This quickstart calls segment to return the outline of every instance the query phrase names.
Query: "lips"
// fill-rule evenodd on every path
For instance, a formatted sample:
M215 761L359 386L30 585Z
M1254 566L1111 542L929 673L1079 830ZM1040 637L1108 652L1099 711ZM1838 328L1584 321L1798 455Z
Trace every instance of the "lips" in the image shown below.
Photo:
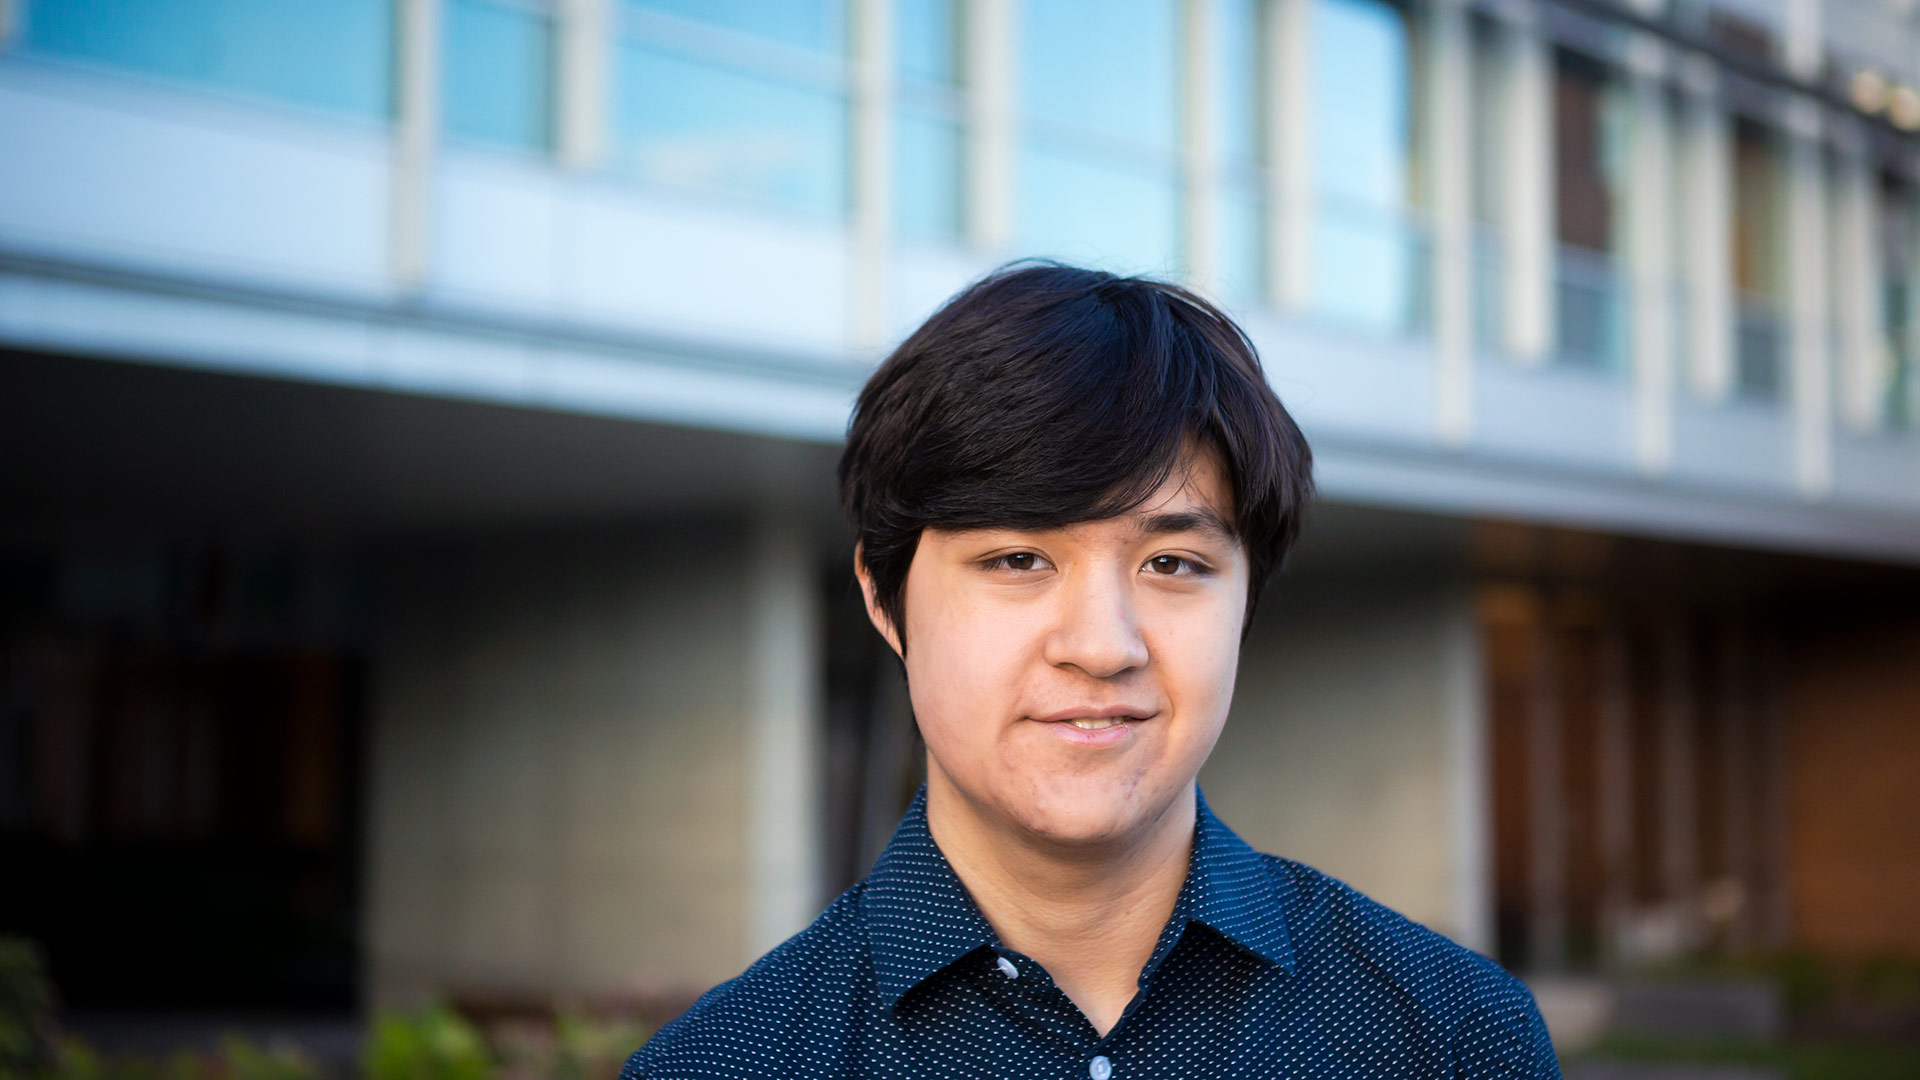
M1083 730L1100 730L1121 725L1129 721L1139 721L1149 719L1158 714L1156 710L1125 705L1096 707L1087 705L1079 705L1033 716L1033 720L1044 723L1064 723Z

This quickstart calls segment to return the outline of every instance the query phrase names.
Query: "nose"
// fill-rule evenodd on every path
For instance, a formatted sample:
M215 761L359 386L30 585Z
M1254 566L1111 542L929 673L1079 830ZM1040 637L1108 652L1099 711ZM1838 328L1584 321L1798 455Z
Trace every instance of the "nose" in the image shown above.
M1044 656L1051 665L1076 668L1095 678L1105 679L1147 665L1149 653L1129 587L1130 577L1123 572L1090 571L1062 582L1057 594L1055 624L1047 638Z

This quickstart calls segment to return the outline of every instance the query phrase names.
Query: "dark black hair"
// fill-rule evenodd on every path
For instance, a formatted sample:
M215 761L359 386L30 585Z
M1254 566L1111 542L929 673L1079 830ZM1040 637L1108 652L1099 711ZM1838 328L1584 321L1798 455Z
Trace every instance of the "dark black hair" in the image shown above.
M1230 524L1249 555L1248 622L1262 589L1294 543L1312 488L1310 447L1264 378L1255 348L1240 327L1210 303L1176 284L1051 263L1022 262L1000 269L957 294L901 344L873 373L859 396L838 470L841 496L880 606L905 648L904 590L907 573L924 527L1041 529L1114 516L1140 504L1171 474L1189 440L1217 452L1232 494Z

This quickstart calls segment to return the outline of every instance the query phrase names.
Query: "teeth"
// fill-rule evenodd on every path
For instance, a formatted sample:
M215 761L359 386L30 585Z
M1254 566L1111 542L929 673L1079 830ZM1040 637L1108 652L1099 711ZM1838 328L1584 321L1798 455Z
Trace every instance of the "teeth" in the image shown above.
M1125 720L1117 718L1093 719L1077 719L1069 721L1074 727L1084 730L1099 730L1122 724Z

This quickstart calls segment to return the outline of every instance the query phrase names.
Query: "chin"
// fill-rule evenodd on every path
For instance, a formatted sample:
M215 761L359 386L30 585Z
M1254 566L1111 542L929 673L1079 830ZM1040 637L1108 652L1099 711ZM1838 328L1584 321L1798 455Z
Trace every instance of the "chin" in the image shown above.
M1137 828L1152 809L1141 802L1142 790L1125 791L1111 781L1097 781L1090 778L1077 778L1067 781L1036 781L1037 797L1018 807L1009 807L1012 816L1031 833L1062 844L1097 845L1124 837Z

